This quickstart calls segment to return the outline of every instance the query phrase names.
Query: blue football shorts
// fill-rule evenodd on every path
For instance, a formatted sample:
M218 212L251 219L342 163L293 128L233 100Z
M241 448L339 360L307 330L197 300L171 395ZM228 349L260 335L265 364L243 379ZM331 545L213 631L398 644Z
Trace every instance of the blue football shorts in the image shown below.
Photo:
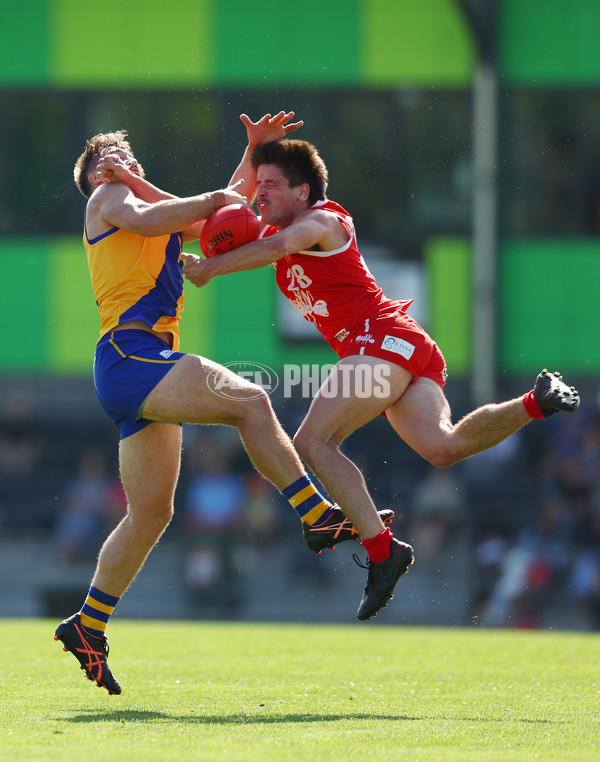
M96 347L93 372L95 389L102 408L120 429L120 438L123 439L139 431L153 421L138 417L138 412L149 394L168 372L184 354L172 350L166 342L150 332L137 329L124 329L119 331L111 331L102 337Z

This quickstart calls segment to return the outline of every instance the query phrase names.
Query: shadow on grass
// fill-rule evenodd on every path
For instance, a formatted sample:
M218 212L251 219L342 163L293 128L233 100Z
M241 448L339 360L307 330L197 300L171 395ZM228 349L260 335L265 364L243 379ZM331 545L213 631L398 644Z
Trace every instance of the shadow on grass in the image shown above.
M277 715L248 712L214 715L181 715L156 711L142 710L114 710L94 713L83 713L64 718L55 718L61 721L75 723L96 723L100 722L137 723L186 722L192 724L213 724L217 725L240 724L268 724L322 722L335 722L349 720L375 720L416 722L436 720L458 721L482 723L495 722L515 722L531 724L565 724L565 721L545 719L513 718L453 717L423 716L419 717L397 714L366 714L358 713L336 714L322 714L292 713Z

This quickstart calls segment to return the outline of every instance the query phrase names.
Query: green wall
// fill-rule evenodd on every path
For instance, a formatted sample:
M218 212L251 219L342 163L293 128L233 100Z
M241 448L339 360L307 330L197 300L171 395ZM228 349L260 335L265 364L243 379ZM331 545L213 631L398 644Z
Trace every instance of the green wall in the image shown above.
M466 27L452 0L327 0L303 0L301 9L293 9L272 0L254 6L243 0L181 0L167 5L161 0L105 0L101 6L82 0L23 0L0 11L0 87L124 88L255 87L299 86L318 87L348 85L387 86L391 84L467 86L473 68L473 50Z
M444 354L449 372L456 375L467 375L471 368L473 339L471 307L472 279L472 258L471 245L467 239L459 237L441 237L430 239L425 248L425 261L428 278L430 311L428 331L438 344Z
M513 374L529 374L538 372L544 367L582 375L597 376L600 371L600 344L597 339L600 322L600 300L597 293L600 280L600 260L598 242L594 240L567 239L561 240L528 239L506 241L500 245L498 253L499 347L499 365L503 371ZM472 367L473 318L472 309L472 255L469 241L459 238L434 238L426 245L426 260L431 300L430 332L443 350L451 375L466 375Z
M272 0L253 6L242 0L180 0L167 6L159 0L107 0L99 6L86 0L25 0L4 5L0 13L0 87L160 88L317 86L418 86L461 87L470 85L474 63L474 48L471 36L455 0L303 0L301 13ZM600 56L596 53L600 30L600 8L597 0L500 0L500 66L506 82L537 87L574 84L587 85L600 83ZM103 23L110 23L110 33L103 33Z
M505 80L515 85L539 87L576 85L585 86L600 83L600 55L598 51L598 41L600 37L600 3L596 0L500 0L500 52L501 70Z
M600 323L600 301L598 297L598 285L600 281L600 259L597 240L517 240L508 242L502 247L500 260L501 306L500 358L503 369L511 373L527 372L544 367L564 369L577 373L597 375L600 370L600 343L598 339L598 327Z
M49 311L48 286L48 274L52 266L49 246L43 239L13 238L2 238L0 242L0 317L6 332L6 340L0 343L0 369L31 370L48 369L51 351L47 343L48 333L46 329Z

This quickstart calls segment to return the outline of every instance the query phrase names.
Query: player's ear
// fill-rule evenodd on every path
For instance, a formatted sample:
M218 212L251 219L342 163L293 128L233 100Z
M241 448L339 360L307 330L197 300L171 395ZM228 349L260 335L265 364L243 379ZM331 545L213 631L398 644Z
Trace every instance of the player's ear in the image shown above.
M307 201L309 197L310 193L310 189L308 184L304 183L299 186L299 199L303 201Z

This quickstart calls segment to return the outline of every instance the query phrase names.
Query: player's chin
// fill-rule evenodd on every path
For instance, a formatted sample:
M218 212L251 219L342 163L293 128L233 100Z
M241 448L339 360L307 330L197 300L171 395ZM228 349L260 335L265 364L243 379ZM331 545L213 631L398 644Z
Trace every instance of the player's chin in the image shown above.
M262 223L270 225L274 224L273 219L269 213L269 208L262 208L258 207L258 215Z

